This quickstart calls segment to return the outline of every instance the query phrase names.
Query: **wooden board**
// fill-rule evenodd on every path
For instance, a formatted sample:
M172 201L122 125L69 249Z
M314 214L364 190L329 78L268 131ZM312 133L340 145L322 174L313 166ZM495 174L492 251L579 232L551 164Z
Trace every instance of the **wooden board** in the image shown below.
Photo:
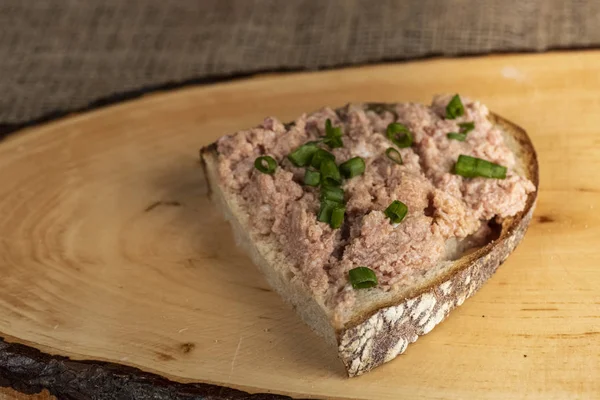
M387 399L410 398L544 399L593 398L600 393L600 257L598 244L600 199L600 51L422 61L313 73L262 76L246 80L157 94L23 131L0 143L0 335L8 340L76 360L101 360L132 366L181 382L206 382L256 392L273 392L299 397L370 398ZM348 381L334 351L317 338L272 291L233 242L229 228L209 203L198 160L198 149L226 133L258 124L266 114L286 120L324 105L339 106L350 101L428 101L437 92L459 92L486 102L494 111L528 129L539 153L541 185L537 212L523 243L482 290L398 359L366 375Z

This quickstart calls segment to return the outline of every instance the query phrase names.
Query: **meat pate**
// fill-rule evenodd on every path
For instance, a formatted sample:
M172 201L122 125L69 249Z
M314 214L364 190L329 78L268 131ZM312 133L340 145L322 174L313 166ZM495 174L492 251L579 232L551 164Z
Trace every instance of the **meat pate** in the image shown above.
M275 242L293 279L300 280L310 289L315 297L334 309L352 306L355 291L349 290L348 271L359 266L367 266L376 273L380 290L389 291L453 256L448 244L460 242L475 246L483 244L488 238L490 220L513 216L524 209L528 194L535 190L533 183L517 174L514 155L504 141L502 132L488 120L488 110L483 104L462 97L465 114L455 119L446 119L446 107L452 96L436 96L430 106L411 103L399 104L392 108L372 110L365 104L351 104L338 112L328 108L300 116L293 124L285 125L273 117L265 119L261 126L221 138L218 142L219 174L223 187L236 197L248 216L253 240ZM341 229L332 229L329 224L317 221L320 203L317 189L303 184L304 168L295 167L286 157L297 147L323 136L327 119L342 129L343 147L330 150L338 164L357 156L365 160L364 174L343 181L347 212ZM507 167L506 179L467 178L451 173L460 154L473 156ZM398 149L403 161L401 166L386 157L386 149L393 146L384 133L391 122L403 123L413 134L414 141L411 147ZM408 206L406 219L393 225L383 212L396 199ZM266 155L273 157L279 164L274 174L263 174L254 167L255 158ZM462 141L448 139L447 133L460 131L459 123L474 122L474 127Z

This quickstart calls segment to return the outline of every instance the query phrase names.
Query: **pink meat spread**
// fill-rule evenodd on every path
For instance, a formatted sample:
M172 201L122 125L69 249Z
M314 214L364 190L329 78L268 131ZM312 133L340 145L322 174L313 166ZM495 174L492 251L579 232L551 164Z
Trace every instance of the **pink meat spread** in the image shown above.
M253 240L275 241L291 266L293 276L306 284L316 296L336 302L353 302L352 291L348 291L348 271L359 266L367 266L377 274L379 288L387 291L410 280L411 276L423 273L448 257L445 245L452 240L461 240L477 245L489 234L488 220L513 216L524 209L528 194L535 190L533 183L514 172L515 156L504 142L502 132L488 120L488 109L481 103L462 98L465 114L455 119L446 119L446 107L452 96L436 96L431 106L409 103L399 104L392 108L373 110L364 104L351 104L341 111L327 108L300 117L292 124L286 126L275 118L267 118L261 126L221 138L218 142L219 172L223 187L236 197L249 216ZM287 157L297 147L323 136L327 119L343 130L343 146L329 151L335 155L337 165L357 155L365 160L365 174L343 181L347 211L341 229L332 229L329 224L317 221L320 203L318 189L303 184L304 168L294 167ZM461 153L483 159L508 167L506 179L465 178L450 172ZM402 166L392 162L385 154L386 149L393 146L384 133L391 122L399 122L409 128L414 138L413 146L399 150L403 160ZM383 212L395 199L407 204L408 214L402 222L393 225ZM279 163L274 175L261 173L254 166L255 158L265 155L271 156ZM458 123L473 122L475 126L464 142L448 139L447 133L460 131Z

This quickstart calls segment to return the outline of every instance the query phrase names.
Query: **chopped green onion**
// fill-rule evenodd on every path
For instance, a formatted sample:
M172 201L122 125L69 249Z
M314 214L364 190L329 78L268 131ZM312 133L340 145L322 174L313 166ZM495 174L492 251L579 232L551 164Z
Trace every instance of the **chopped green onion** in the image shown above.
M342 131L341 127L333 127L330 119L327 119L325 124L326 132L326 137L341 137L342 135Z
M330 223L333 210L338 207L340 207L338 203L325 200L321 202L320 207L319 213L317 219L317 220L321 222Z
M400 148L405 148L411 146L413 142L413 138L411 133L409 129L405 126L399 123L390 123L387 128L386 132L388 139Z
M255 168L261 172L267 174L274 174L277 167L277 162L272 157L268 156L257 157L254 163Z
M341 206L336 206L332 211L331 215L330 224L331 228L336 229L340 228L344 221L345 207Z
M390 219L392 223L400 223L405 217L407 213L408 209L406 205L400 201L395 200L387 207L384 213Z
M447 136L450 139L461 141L465 141L467 137L467 133L474 129L475 126L473 122L467 122L463 123L459 123L458 125L459 129L459 133L453 132L448 133Z
M358 289L369 288L377 286L378 282L377 278L373 270L367 267L357 267L349 271L349 279L351 284L354 289Z
M401 155L399 151L392 147L389 147L386 151L385 153L388 158L394 162L399 165L403 165L403 161Z
M465 133L458 133L452 132L447 134L447 137L450 139L461 141L465 141L467 136L467 134Z
M330 138L325 138L323 141L323 143L330 147L331 149L344 147L343 146L343 142L341 138L339 137L334 137Z
M465 133L465 134L469 132L475 128L475 124L472 122L463 122L465 123L460 123L458 124L460 131L460 133Z
M363 174L365 170L365 164L364 160L360 157L354 157L341 164L339 167L339 169L343 176L348 179L359 175Z
M334 161L330 159L326 159L321 162L320 166L320 170L322 183L326 186L338 186L342 184L342 179L338 168Z
M310 169L306 169L304 177L304 183L309 186L317 186L319 185L321 176L319 172Z
M319 149L316 142L309 142L302 145L298 147L298 148L288 155L288 159L297 167L303 167L309 164L312 160L313 156Z
M335 161L335 156L331 153L325 150L319 148L316 151L313 155L312 159L310 163L313 168L319 169L321 164L323 160L330 160Z
M341 138L342 134L342 130L341 127L333 127L330 119L327 119L325 124L326 134L326 138L322 141L331 148L338 148L343 147L343 143Z
M460 98L458 94L454 95L446 107L446 119L454 119L461 116L465 113L464 107Z
M325 200L321 202L319 213L316 219L321 222L327 223L334 229L338 229L343 223L345 211L345 207L336 202Z
M476 177L482 177L500 179L505 179L506 177L507 168L503 166L478 158L465 155L460 155L454 167L454 173L461 176L469 178Z
M339 203L343 203L344 201L344 193L342 189L338 187L322 187L321 190L321 199L322 201L326 200Z

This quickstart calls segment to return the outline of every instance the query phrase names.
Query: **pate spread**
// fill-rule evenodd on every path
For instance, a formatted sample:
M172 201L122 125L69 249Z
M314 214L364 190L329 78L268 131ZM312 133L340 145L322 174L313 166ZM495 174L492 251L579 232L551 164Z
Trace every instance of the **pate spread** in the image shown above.
M291 270L291 278L301 280L317 297L336 302L352 303L352 292L344 289L348 287L348 271L359 266L367 266L377 274L379 288L386 291L410 281L411 276L428 270L441 261L448 259L447 242L462 240L476 246L483 244L489 233L488 220L512 216L524 209L528 194L535 190L533 183L515 173L515 156L505 143L502 132L488 120L488 109L483 104L463 98L464 114L454 119L445 118L450 96L436 96L430 106L406 102L375 111L365 104L351 104L337 112L329 108L300 116L293 124L285 125L275 118L266 118L261 126L223 137L218 141L219 171L222 186L235 197L248 216L253 240L275 243ZM295 167L287 157L296 148L325 134L325 124L328 119L343 132L343 147L328 149L335 157L337 165L353 157L361 157L365 163L364 173L343 182L346 212L343 226L337 229L317 220L320 204L318 189L303 184L304 168ZM453 167L459 156L464 154L486 160L507 167L506 179L466 178L453 173ZM409 128L413 137L413 146L398 149L402 159L401 166L386 156L386 149L394 146L384 132L391 122L398 122ZM383 212L396 199L407 205L408 212L402 223L392 224ZM273 174L260 173L254 166L256 157L268 155L277 161L278 167ZM461 131L459 124L471 121L474 126L463 141L448 139L448 133Z

